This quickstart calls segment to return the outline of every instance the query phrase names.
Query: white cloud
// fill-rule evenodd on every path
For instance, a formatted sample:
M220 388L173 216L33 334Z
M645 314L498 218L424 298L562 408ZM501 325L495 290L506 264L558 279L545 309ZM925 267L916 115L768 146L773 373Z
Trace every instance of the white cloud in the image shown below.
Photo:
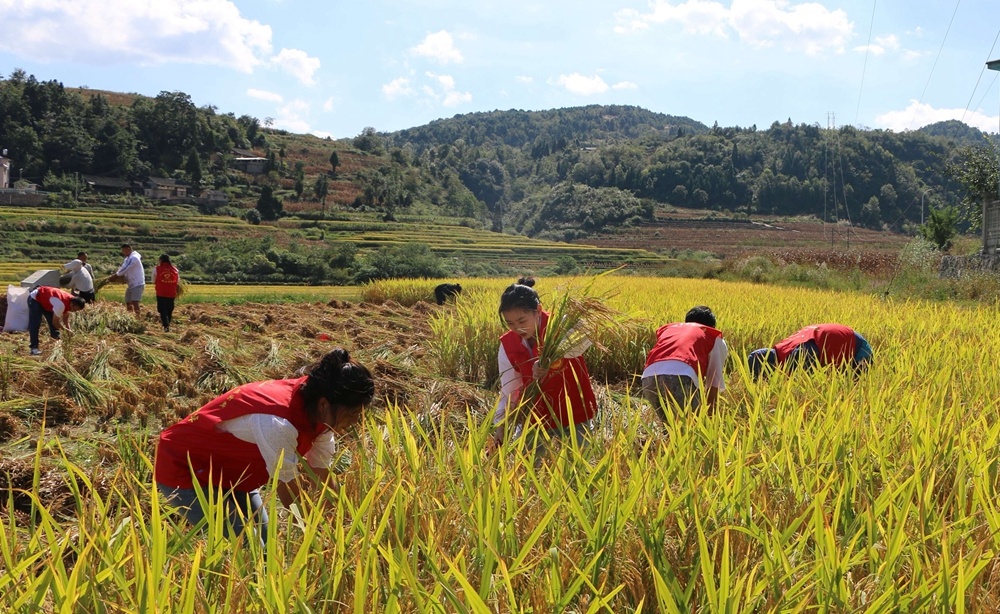
M309 103L300 99L295 99L282 106L278 110L277 117L274 118L274 127L284 129L296 133L306 133L310 132L310 127L308 122L305 117L310 111L310 107Z
M464 60L461 52L455 47L453 38L451 34L444 29L439 32L428 34L421 43L411 49L411 53L415 55L430 58L435 60L441 64L456 63L460 63Z
M949 120L963 120L967 124L986 132L996 132L1000 121L1000 116L990 116L978 111L968 112L960 108L951 109L943 108L936 108L912 99L906 109L888 112L875 117L875 127L889 129L899 132L914 129L937 122Z
M515 79L519 82L525 84L530 84L534 81L533 77L529 76L516 76Z
M830 10L817 2L803 2L794 4L788 0L733 0L728 8L721 3L708 0L689 0L675 4L669 0L653 0L650 12L643 13L629 8L616 13L618 24L614 31L623 34L648 29L651 25L676 23L688 34L726 36L732 31L745 43L759 47L779 46L790 51L802 51L811 55L830 50L841 52L853 32L853 26L842 9Z
M280 52L271 58L270 62L279 67L297 79L305 85L315 85L314 73L320 68L321 64L319 59L308 55L305 51L294 49L290 49L282 48Z
M16 55L38 61L70 60L81 63L102 64L132 63L149 64L176 62L217 65L248 73L263 63L272 50L272 32L269 26L243 17L234 2L227 0L20 0L0 0L0 22L8 26L6 35L0 37L0 48Z
M456 84L454 78L449 75L440 75L429 72L425 74L433 82L437 82L438 90L426 85L423 89L424 93L430 98L436 100L440 100L442 105L446 107L452 107L473 101L471 92L460 92L455 89Z
M382 85L382 93L388 100L393 100L399 97L408 97L413 95L414 91L411 86L409 78L403 77L399 77L388 83Z
M335 105L335 98L331 96L324 102L323 107L324 112L333 112Z
M638 85L636 83L629 81L624 81L613 84L611 87L615 90L634 90L638 89Z
M250 88L246 92L249 97L265 101L279 103L283 101L282 95L269 91Z
M569 75L561 75L556 79L555 84L565 88L568 92L578 95L585 96L603 93L609 90L609 86L598 74L592 77L588 77L577 73L573 73Z
M861 53L868 52L872 55L876 56L880 56L889 51L898 51L901 45L897 35L883 35L875 38L873 44L854 47L853 50Z
M875 38L875 43L884 48L891 50L898 50L901 45L897 35L884 35Z

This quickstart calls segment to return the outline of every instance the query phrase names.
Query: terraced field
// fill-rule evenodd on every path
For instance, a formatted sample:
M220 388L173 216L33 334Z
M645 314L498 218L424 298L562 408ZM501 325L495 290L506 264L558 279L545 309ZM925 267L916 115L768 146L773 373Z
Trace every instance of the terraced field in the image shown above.
M284 246L294 243L318 246L352 242L362 251L415 242L425 243L440 256L461 258L467 262L481 262L534 269L554 264L559 257L573 256L581 267L610 268L627 264L645 269L662 263L664 258L641 249L607 247L546 241L490 232L461 225L459 220L438 217L406 216L395 222L383 222L376 213L338 212L323 220L284 218L272 224L252 225L234 217L202 215L192 205L130 206L126 204L104 203L84 208L0 206L0 262L8 260L19 265L0 269L0 280L20 279L25 272L66 262L82 249L87 250L99 275L112 273L120 261L119 246L126 241L150 258L159 253L179 254L194 242L254 237L272 237L277 244Z

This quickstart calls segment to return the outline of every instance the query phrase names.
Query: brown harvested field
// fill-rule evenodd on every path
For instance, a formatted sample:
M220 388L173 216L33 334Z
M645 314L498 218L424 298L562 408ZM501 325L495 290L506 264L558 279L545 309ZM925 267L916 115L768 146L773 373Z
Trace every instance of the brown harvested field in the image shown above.
M636 227L582 240L577 242L611 248L640 248L662 253L677 254L681 252L707 252L719 258L743 257L752 254L768 254L789 263L812 263L827 262L830 267L847 268L861 264L863 269L880 268L885 262L894 261L899 251L912 237L903 234L852 227L846 224L824 224L817 219L801 218L778 220L771 218L752 218L748 220L717 218L706 218L705 211L679 210L658 213L655 221Z

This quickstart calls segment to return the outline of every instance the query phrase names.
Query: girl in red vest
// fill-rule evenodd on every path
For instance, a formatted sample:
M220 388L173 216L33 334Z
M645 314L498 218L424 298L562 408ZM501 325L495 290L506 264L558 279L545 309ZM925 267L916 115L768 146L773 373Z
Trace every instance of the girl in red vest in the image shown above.
M159 259L159 263L154 270L154 278L157 309L161 319L161 323L165 332L169 332L170 325L179 283L179 271L171 262L168 254L162 254Z
M69 316L71 312L82 310L87 304L82 297L76 297L69 293L57 288L46 286L39 286L30 292L28 300L29 322L28 328L29 334L29 349L31 355L40 355L39 342L39 335L42 319L46 319L51 337L56 340L60 339L60 329L72 332L69 325Z
M351 360L347 350L337 348L324 356L304 377L251 383L236 388L215 399L160 434L154 465L154 478L160 493L183 513L191 524L197 525L204 516L196 489L216 488L216 501L224 501L232 533L239 535L244 531L244 518L256 517L261 541L266 539L268 518L258 489L277 475L277 495L285 506L291 505L305 486L318 487L326 481L335 450L334 433L342 431L359 421L363 407L373 401L374 380L366 367ZM302 475L299 470L300 461L312 468L311 476Z
M748 357L748 366L755 379L780 366L793 368L800 367L808 369L818 366L823 367L831 365L839 369L849 365L858 373L864 370L870 362L873 354L871 346L864 337L849 327L834 322L808 326L775 344L772 348L761 348L750 353Z
M596 400L583 356L557 360L547 371L538 367L539 342L543 339L550 314L542 309L537 291L533 289L534 279L524 277L507 288L501 296L499 314L510 330L501 336L498 361L501 384L500 398L493 421L498 427L488 449L489 452L502 440L505 430L502 424L509 408L517 407L528 385L534 380L539 381L541 393L532 407L528 422L544 429L549 438L572 434L579 444L583 443L596 412ZM540 459L545 447L545 438L541 437L535 441L536 459ZM523 428L519 425L515 428L514 436L519 436Z
M641 380L644 397L656 410L661 419L667 420L666 405L671 404L679 408L698 409L702 398L699 390L702 385L706 386L705 397L708 411L712 411L717 403L719 392L725 389L724 365L728 355L728 347L724 341L722 332L715 328L716 318L708 306L696 306L687 312L684 323L667 324L658 329L656 343L649 353Z

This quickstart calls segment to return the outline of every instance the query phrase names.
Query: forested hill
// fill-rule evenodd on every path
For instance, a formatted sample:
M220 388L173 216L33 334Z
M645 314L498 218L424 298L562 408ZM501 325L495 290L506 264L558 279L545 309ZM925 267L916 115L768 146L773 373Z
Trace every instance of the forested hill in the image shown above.
M989 144L990 138L981 131L957 120L948 120L930 124L919 129L918 132L931 136L942 137L958 145L971 146L984 146Z
M154 177L186 182L194 195L210 188L227 195L228 206L206 205L208 212L247 216L254 205L265 222L286 214L325 216L329 209L380 211L388 222L400 213L455 217L499 231L567 241L652 220L658 209L675 206L718 212L722 215L813 216L876 228L904 229L921 219L920 203L925 195L928 207L959 203L965 196L953 170L969 159L962 149L982 140L982 134L959 122L943 122L920 130L900 133L853 128L825 129L815 124L775 122L767 129L712 126L631 106L591 106L540 111L511 110L467 114L388 134L369 128L353 138L336 141L276 130L254 118L196 106L184 92L162 92L154 98L68 89L56 81L44 81L17 71L0 81L0 148L7 148L18 176L62 197L73 196L80 174L135 181ZM247 151L267 161L252 174L236 163Z
M593 105L589 106L539 111L512 110L472 113L434 121L425 125L388 134L391 142L406 142L419 150L439 144L461 140L472 147L492 143L500 143L517 148L531 147L536 155L543 150L561 149L566 143L589 144L620 141L652 135L675 137L686 134L700 134L709 130L704 124L686 117L676 117L632 106L612 106Z

